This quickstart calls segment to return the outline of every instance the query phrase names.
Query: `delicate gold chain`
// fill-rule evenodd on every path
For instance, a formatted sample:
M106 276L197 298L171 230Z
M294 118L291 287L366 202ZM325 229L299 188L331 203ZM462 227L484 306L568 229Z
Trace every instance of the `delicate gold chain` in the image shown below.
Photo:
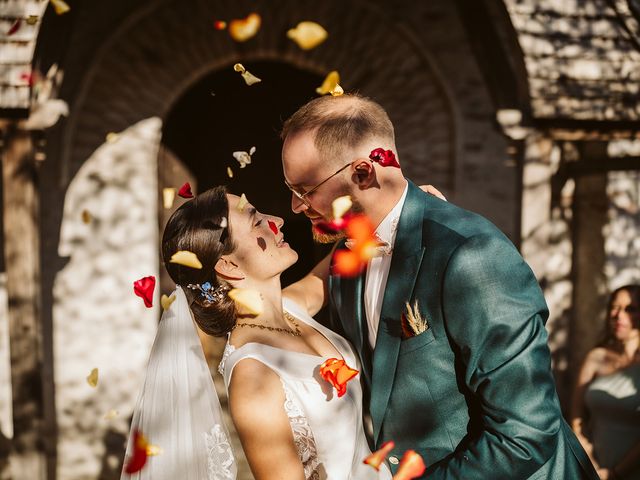
M283 310L284 317L294 325L295 330L289 329L291 328L274 327L262 324L248 323L236 323L232 329L233 330L237 327L243 327L258 328L263 330L267 330L277 332L285 333L297 337L302 335L299 325L294 317L287 312Z

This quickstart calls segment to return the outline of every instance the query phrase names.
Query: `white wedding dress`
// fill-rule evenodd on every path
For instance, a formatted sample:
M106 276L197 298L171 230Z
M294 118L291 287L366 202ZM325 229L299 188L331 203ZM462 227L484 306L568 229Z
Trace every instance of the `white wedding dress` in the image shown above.
M314 355L290 351L257 343L248 343L238 348L227 343L219 368L228 390L235 364L248 357L257 360L269 367L280 377L286 398L283 408L288 416L297 450L304 467L306 480L344 480L348 479L367 480L386 480L392 477L385 464L378 473L370 466L363 464L363 460L371 453L366 440L362 420L362 391L358 376L348 383L346 395L338 398L334 388L319 375L319 367L327 358ZM326 337L343 357L347 364L356 369L356 357L349 343L342 337L321 325L308 315L304 309L289 299L283 297L283 306L285 310Z

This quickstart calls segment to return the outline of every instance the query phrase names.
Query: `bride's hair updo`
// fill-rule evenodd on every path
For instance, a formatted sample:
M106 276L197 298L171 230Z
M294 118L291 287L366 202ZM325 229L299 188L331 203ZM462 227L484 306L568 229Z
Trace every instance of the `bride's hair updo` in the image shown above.
M188 290L187 285L201 285L209 282L214 289L222 285L231 288L225 281L218 279L214 267L221 256L232 253L235 249L228 223L228 213L229 209L225 187L215 187L198 195L178 208L169 219L164 231L162 241L162 254L165 267L173 281L182 288L190 301L191 309L197 323L205 333L215 336L225 336L234 326L236 319L235 303L224 293L219 300L210 302L197 290ZM190 251L196 255L202 264L202 269L196 269L170 262L171 257L179 250Z

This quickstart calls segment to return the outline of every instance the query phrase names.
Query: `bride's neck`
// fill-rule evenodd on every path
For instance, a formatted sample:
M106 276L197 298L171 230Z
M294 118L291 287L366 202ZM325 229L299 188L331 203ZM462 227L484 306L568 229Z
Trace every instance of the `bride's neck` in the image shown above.
M245 282L238 288L248 288L259 292L263 301L263 312L258 316L251 318L251 323L263 323L271 326L286 327L286 323L283 317L282 294L282 287L279 277L263 282Z

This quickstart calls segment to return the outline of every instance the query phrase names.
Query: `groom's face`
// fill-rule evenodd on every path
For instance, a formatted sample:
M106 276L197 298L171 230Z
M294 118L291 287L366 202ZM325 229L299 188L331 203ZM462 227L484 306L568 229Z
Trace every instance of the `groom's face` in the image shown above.
M351 193L348 181L350 169L349 167L330 178L311 193L306 194L333 174L341 165L335 162L327 162L322 159L314 144L314 132L303 132L288 136L284 142L282 156L284 177L291 190L291 207L294 213L304 213L310 220L312 224L332 219L332 202L338 197ZM336 238L315 238L322 242L334 241ZM294 192L304 196L303 201Z

